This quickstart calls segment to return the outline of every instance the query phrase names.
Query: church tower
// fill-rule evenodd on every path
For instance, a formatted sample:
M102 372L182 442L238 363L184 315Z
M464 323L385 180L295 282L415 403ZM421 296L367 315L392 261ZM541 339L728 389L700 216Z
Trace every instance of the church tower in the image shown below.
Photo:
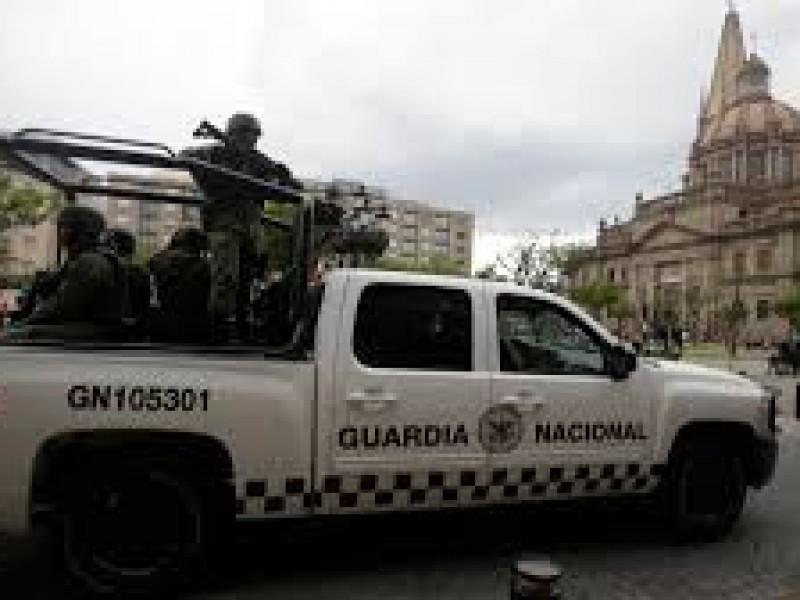
M725 17L709 92L699 120L698 139L702 138L708 125L721 116L726 108L736 100L737 94L737 77L747 58L742 30L738 13L732 3Z

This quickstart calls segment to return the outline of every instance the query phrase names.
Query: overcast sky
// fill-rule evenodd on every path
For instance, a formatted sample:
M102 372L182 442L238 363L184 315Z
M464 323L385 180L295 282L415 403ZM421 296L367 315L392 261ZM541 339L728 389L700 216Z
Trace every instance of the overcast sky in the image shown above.
M233 111L250 110L263 120L262 150L288 164L299 177L356 179L385 187L397 196L475 212L481 233L557 228L576 233L593 230L599 217L629 213L637 189L649 195L676 188L694 130L701 92L708 86L726 5L723 0L313 0L183 0L0 0L0 130L32 125L75 129L161 141L179 147L192 143L190 132L203 117L221 124ZM739 0L738 4L749 47L757 31L757 48L773 68L775 95L800 107L800 0Z

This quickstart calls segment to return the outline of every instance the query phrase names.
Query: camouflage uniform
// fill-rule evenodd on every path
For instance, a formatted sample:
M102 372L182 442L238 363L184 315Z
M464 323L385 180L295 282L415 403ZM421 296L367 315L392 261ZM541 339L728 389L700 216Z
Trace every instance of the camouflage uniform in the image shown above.
M185 343L203 343L207 337L209 294L211 279L209 260L204 256L208 243L206 237L202 232L195 230L180 230L175 234L169 247L153 256L148 265L154 279L159 308L153 328L153 337L158 341Z
M203 210L203 225L208 237L211 266L210 310L216 321L236 321L241 336L243 334L250 301L250 287L257 274L257 261L263 250L261 217L263 212L263 199L259 202L243 197L233 190L228 194L222 192L210 196ZM256 178L291 187L299 187L288 169L252 148L238 148L233 144L227 143L183 151L184 155L202 160ZM256 137L261 134L258 122L251 116L238 114L231 118L228 125L228 138L235 138L238 127L249 127Z
M67 261L55 275L44 298L34 307L31 314L9 332L8 337L19 339L53 338L79 340L90 340L114 338L121 335L124 298L125 291L118 263L112 255L102 252L94 243L103 223L101 215L85 207L67 207L59 217L59 229L70 218L69 227L80 234L81 243L69 249L70 255Z
M123 321L134 338L140 338L146 335L149 324L151 291L149 274L146 269L134 262L134 258L136 250L136 240L134 235L127 230L119 229L110 229L105 232L101 238L101 244L105 252L113 253L124 278L125 292L125 297Z

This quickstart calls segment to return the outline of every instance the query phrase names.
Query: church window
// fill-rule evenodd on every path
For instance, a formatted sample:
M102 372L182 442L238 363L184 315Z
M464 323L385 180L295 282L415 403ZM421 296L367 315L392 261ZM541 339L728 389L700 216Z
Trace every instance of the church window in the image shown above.
M771 177L772 181L776 182L780 180L780 149L776 148L771 148L768 153L769 170Z
M742 182L746 180L745 161L745 154L743 150L737 150L736 153L735 169L736 175L736 181Z
M754 150L749 153L748 160L748 179L754 179L763 178L765 174L765 154L764 150Z
M720 157L719 162L719 170L720 176L722 180L728 182L733 181L733 160L731 154L725 154Z
M793 180L793 172L794 168L793 151L789 148L784 148L781 156L780 177L782 181L789 182Z
M741 277L745 275L746 271L746 256L744 252L740 251L734 254L733 259L733 273L735 277Z
M758 299L756 303L756 316L757 320L764 320L769 318L770 314L770 303L769 299Z
M609 268L608 271L608 280L611 284L615 282L615 272L614 268Z
M773 253L771 248L759 248L756 257L757 269L759 273L766 273L772 270Z
M704 163L697 165L696 170L696 183L703 183L707 181L708 173L707 165Z

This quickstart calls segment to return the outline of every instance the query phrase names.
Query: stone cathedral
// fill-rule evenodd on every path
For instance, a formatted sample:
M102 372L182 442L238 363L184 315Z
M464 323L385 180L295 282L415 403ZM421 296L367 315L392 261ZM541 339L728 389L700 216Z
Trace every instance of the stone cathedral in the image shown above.
M755 52L747 54L738 12L731 7L725 18L711 84L698 118L697 131L689 153L688 166L679 191L650 199L637 195L632 218L624 222L600 223L595 247L577 257L570 272L570 285L579 286L600 282L624 286L630 315L627 334L636 336L644 324L668 320L688 329L696 339L718 340L722 331L718 311L738 298L747 310L746 322L742 328L745 342L772 342L785 335L788 325L775 314L775 304L800 281L800 112L772 95L770 67Z

